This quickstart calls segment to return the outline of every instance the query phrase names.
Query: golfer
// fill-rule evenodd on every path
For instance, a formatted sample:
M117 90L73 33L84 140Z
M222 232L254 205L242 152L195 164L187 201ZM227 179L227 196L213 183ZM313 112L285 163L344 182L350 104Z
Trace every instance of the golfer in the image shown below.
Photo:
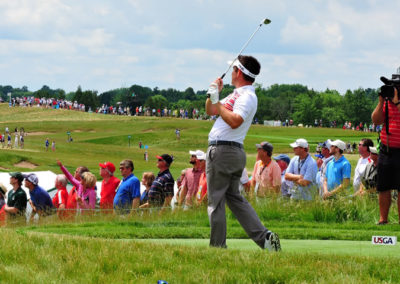
M258 244L261 248L276 251L280 251L280 243L278 235L270 231L263 226L256 212L247 201L239 192L239 181L246 163L246 155L243 149L243 142L257 109L257 98L253 84L262 67L254 57L241 55L233 63L232 84L235 88L232 94L219 102L219 93L223 87L223 82L221 78L216 79L211 85L207 93L206 108L207 115L219 115L219 116L209 134L206 167L206 172L209 198L208 203L208 213L211 227L210 246L226 248L226 228L225 201L232 211L250 238Z

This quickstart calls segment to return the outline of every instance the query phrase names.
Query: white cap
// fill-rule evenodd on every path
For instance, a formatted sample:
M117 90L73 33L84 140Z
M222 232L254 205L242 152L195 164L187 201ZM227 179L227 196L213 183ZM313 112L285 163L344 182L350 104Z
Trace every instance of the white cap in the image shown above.
M229 61L227 62L228 64L236 67L241 70L244 74L254 79L255 79L257 75L251 72L237 59L233 60L235 61Z
M206 155L203 151L199 150L197 150L196 153L196 158L199 160L206 160Z
M302 138L298 139L293 143L292 143L289 145L293 148L297 147L306 148L310 147L309 146L307 140L306 140Z
M344 142L340 140L336 140L332 142L331 141L331 146L335 146L342 150L343 152L346 148L346 146L345 142Z
M375 147L371 147L370 145L369 149L371 154L378 154L377 148Z
M196 155L196 152L198 151L194 151L190 150L189 153L191 156Z

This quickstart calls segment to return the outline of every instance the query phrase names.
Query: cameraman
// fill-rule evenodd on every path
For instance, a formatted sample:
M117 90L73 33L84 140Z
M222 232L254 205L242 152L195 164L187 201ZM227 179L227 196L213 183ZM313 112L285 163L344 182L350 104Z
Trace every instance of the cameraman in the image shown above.
M383 125L380 137L381 141L380 151L378 161L378 167L377 190L379 194L380 217L378 225L383 225L388 223L388 215L391 202L391 190L400 190L400 116L400 108L399 95L396 87L394 91L393 99L385 98L380 94L379 98L379 102L372 114L372 120L375 125ZM400 218L400 199L396 202L398 203L399 216Z

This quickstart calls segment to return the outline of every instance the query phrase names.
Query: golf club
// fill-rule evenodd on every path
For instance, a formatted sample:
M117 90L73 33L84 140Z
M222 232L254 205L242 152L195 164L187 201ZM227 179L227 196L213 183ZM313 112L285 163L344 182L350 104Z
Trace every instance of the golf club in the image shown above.
M227 70L222 74L221 79L223 79L226 74L232 66L234 62L247 46L256 33L260 28L263 24L266 25L270 24L271 22L272 21L267 18L265 18L258 26L257 28L253 33L246 43L244 45L238 54L229 66Z

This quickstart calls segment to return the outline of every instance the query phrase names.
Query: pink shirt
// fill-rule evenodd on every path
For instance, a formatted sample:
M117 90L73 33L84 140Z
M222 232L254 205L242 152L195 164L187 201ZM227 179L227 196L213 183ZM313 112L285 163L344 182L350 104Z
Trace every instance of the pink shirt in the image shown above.
M260 160L255 163L255 164L253 172L252 177L255 181L255 182L259 184L259 188L258 190L262 196L265 192L265 189L270 189L273 187L280 186L281 184L281 170L279 166L275 160L271 160L269 164L268 165L264 165L262 161Z
M82 203L77 202L77 208L80 209L95 209L96 199L96 192L93 188L89 188L83 189L83 185L78 180L74 178L64 166L61 166L60 168L70 182L76 187L77 191L77 197L81 197L82 201Z
M203 172L202 170L194 170L192 167L191 169L187 169L185 176L182 182L182 186L185 187L186 185L187 189L187 193L186 198L192 198L197 192L199 184L200 177Z

